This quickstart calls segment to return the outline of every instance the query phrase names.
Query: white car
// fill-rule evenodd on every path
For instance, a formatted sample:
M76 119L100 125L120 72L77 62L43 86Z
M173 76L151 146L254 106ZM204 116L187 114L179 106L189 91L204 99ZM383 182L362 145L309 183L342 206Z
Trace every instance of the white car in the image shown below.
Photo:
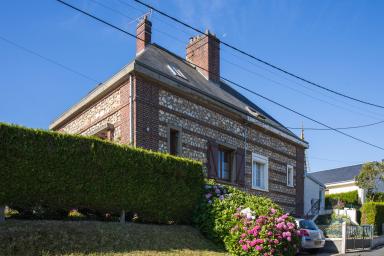
M300 219L296 219L296 221L297 225L301 232L302 236L301 243L301 247L302 249L306 249L317 250L324 247L325 243L325 238L322 230L320 230L312 220Z

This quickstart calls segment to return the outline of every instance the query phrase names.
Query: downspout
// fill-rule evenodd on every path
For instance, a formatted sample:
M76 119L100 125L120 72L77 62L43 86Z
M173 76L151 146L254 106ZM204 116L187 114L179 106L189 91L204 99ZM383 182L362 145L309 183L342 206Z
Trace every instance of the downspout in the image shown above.
M134 123L133 117L134 119L133 110L133 82L132 75L130 75L129 78L130 89L129 102L129 108L130 126L130 133L129 137L130 139L129 141L132 146L134 146L134 139L133 135Z
M247 122L244 127L244 156L246 159L247 144L247 138L248 130L246 124L247 126Z

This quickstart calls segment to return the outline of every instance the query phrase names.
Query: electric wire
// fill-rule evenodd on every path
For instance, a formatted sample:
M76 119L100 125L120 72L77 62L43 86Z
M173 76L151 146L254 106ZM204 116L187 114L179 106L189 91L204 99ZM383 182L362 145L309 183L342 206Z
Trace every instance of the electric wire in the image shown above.
M88 80L95 82L99 84L101 82L91 77L72 68L60 63L57 61L51 58L46 57L37 52L27 48L15 42L0 35L0 40L1 40L13 46L40 58L46 61L62 68L68 71L76 74Z
M266 76L256 72L248 69L238 64L232 62L223 57L220 58L227 63L249 73L255 75L284 88L287 88L300 94L316 100L327 104L336 108L339 108L350 112L368 117L377 120L383 120L379 118L377 113L370 111L373 115L367 114L358 110L351 109L328 101L308 94L299 90L288 85L267 77ZM132 19L131 17L122 12L111 7L107 6L103 4L100 4L101 6L122 16L127 18ZM184 42L172 35L164 31L155 28L151 28L175 40L182 45L186 44ZM247 59L246 61L250 62L252 64L256 65L264 70L276 75L270 70L263 67L259 66L255 63L251 62ZM139 9L121 0L120 2L132 8L141 12ZM313 89L308 87L301 84L296 81L292 81L305 88L309 90L314 91ZM282 77L286 80L290 81L287 77ZM99 2L95 0L90 0L97 3ZM181 31L184 31L177 27L175 27ZM170 26L172 24L166 23ZM378 116L372 116L376 114ZM352 105L346 104L350 106ZM234 56L236 55L231 54Z
M367 105L378 108L384 109L384 106L369 102L368 101L356 98L326 87L317 83L311 81L303 77L288 71L288 70L279 67L271 63L242 50L237 47L230 44L224 41L221 41L221 44L244 55L272 68L281 72L287 75L295 78L308 84L316 87L345 98ZM186 23L154 7L139 0L133 0L136 2L147 7L168 18L201 34L206 35L206 33L201 30Z
M284 105L278 102L249 89L242 85L224 77L220 76L221 79L244 90L261 98L278 106L298 115L313 122L325 127L338 133L357 141L370 146L384 151L384 148L349 134L342 131L336 129L322 122L316 120L291 108ZM61 0L55 0L60 3L69 7L72 9L77 11L100 22L113 28L136 39L145 41L133 34L110 23L87 12L72 5ZM207 72L211 72L197 65L185 60L185 62Z

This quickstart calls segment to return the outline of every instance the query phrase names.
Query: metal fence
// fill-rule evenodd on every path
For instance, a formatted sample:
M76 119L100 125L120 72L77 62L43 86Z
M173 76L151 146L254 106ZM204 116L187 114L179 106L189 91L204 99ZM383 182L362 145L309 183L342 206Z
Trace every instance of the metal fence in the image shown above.
M372 246L372 242L374 230L374 226L372 225L363 225L359 226L351 225L347 225L346 228L346 250L361 250L368 249Z
M323 232L325 237L328 238L341 238L342 236L342 224L333 224L329 225L317 225Z

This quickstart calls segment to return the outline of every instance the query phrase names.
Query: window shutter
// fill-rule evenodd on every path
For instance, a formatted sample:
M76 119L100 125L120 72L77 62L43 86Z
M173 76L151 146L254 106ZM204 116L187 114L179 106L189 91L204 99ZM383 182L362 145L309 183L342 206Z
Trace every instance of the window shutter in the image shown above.
M244 149L240 148L239 147L236 151L236 183L241 186L244 186L245 184L245 156Z
M208 178L217 178L218 174L218 144L213 141L209 141L208 143L207 162L208 174Z

